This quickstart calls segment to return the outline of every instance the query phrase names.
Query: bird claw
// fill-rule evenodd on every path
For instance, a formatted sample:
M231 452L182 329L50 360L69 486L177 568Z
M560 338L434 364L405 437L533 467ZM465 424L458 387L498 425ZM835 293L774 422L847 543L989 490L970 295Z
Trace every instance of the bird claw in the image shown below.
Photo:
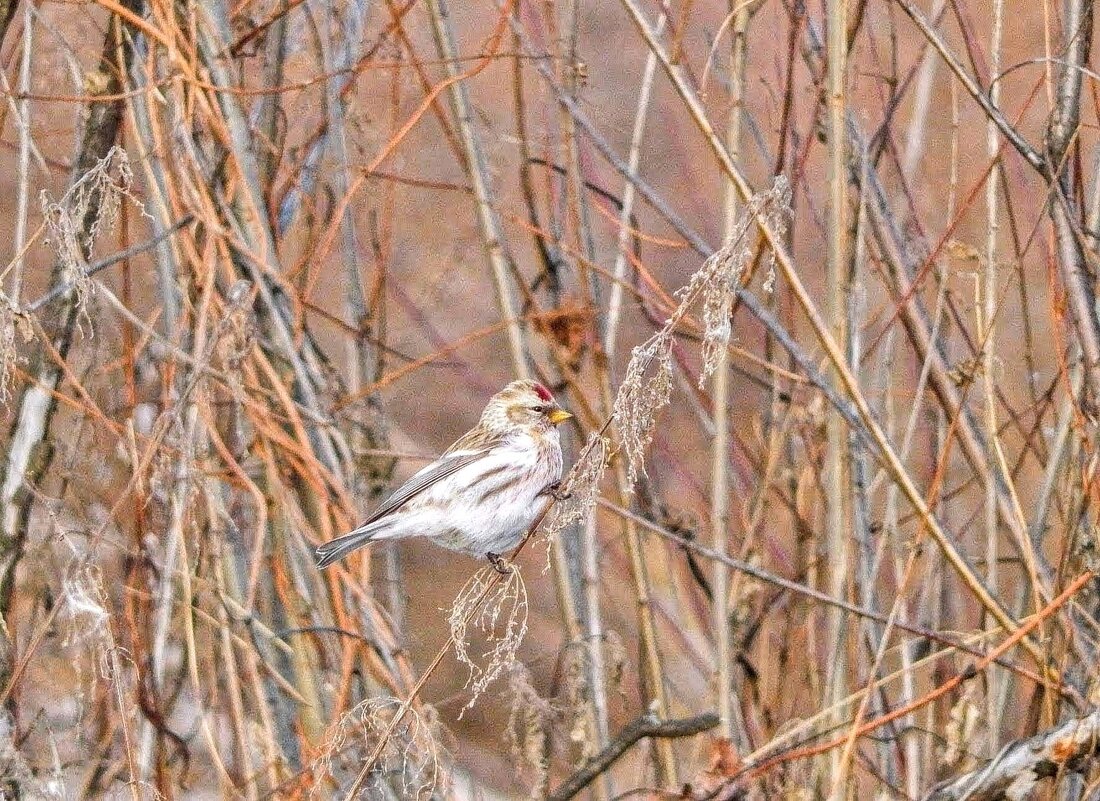
M547 495L556 501L560 502L568 499L572 496L571 492L560 492L561 482L559 481L551 484L544 488L540 494Z
M513 569L509 563L498 554L489 552L486 555L493 568L501 575L509 575Z

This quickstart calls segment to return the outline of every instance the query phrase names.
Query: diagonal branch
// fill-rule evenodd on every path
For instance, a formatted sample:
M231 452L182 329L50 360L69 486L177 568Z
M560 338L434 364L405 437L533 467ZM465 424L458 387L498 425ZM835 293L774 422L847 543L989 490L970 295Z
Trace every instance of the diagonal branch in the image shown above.
M1031 737L1010 742L993 759L980 769L945 781L935 787L924 797L924 801L995 801L1000 799L1025 797L1039 780L1057 775L1065 771L1081 771L1100 751L1100 710L1095 710L1086 716L1075 718Z
M685 719L660 720L652 713L648 713L629 724L602 750L591 758L567 780L547 796L547 801L567 801L578 794L625 753L631 747L643 738L680 738L692 736L705 732L719 725L719 717L712 712Z
M1025 140L1008 121L1000 110L990 99L951 51L943 40L917 7L909 0L895 0L913 21L944 60L965 89L995 124L1008 141L1020 154L1040 175L1049 180L1051 176L1049 165L1042 155Z
M495 208L490 188L488 167L480 140L473 123L473 115L466 85L463 81L454 81L449 87L451 106L461 135L467 171L475 193L479 226L490 263L502 319L506 322L506 328L513 371L518 378L529 376L523 334L515 310L515 300L510 279L512 272L504 234ZM429 7L438 52L447 65L448 77L453 78L459 73L456 62L457 48L446 0L430 0Z

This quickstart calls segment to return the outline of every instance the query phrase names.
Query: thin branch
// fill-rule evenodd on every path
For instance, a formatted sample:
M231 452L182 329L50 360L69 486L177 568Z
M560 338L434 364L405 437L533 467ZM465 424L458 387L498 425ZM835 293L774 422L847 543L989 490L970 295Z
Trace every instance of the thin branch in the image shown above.
M661 720L652 713L648 713L627 725L607 746L589 760L562 784L547 796L547 801L567 801L578 794L601 774L612 766L626 751L643 738L657 738L670 739L694 736L719 726L719 717L712 712L685 719Z
M144 253L155 248L177 232L196 220L194 215L189 213L179 220L153 237L143 242L131 246L90 264L84 270L83 277L90 277L105 269ZM24 308L27 312L36 312L50 302L69 293L76 286L75 282L55 286Z
M1038 151L1030 145L1018 131L1009 123L1000 110L965 69L921 12L910 0L895 0L918 27L922 33L940 55L970 96L976 101L986 114L996 125L1006 139L1041 176L1049 181L1052 176L1048 163Z

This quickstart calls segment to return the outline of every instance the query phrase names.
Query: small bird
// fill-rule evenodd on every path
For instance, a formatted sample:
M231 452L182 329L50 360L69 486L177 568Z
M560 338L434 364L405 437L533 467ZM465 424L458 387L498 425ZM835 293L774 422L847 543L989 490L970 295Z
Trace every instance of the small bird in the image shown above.
M440 458L420 470L401 486L358 528L315 549L318 568L324 568L368 543L423 536L443 547L488 559L503 574L509 571L499 554L516 547L552 498L557 498L564 464L557 426L573 416L561 408L547 388L533 380L515 380L490 399L477 425L457 440Z

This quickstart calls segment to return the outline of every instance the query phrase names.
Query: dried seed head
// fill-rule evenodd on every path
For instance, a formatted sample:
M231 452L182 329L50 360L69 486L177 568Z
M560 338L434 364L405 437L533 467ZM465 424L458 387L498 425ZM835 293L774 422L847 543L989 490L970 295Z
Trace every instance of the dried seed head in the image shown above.
M70 796L66 791L64 779L59 767L45 772L36 770L28 763L15 739L15 730L14 723L9 713L5 712L0 716L0 776L3 780L5 790L13 787L17 792L17 796L30 801L63 801ZM2 797L8 797L5 792Z
M17 356L15 345L15 321L12 308L7 303L0 305L0 403L7 405L11 396L12 377L16 366Z
M110 634L106 628L109 618L106 598L98 568L89 564L73 570L63 581L61 594L64 605L63 615L68 622L65 639L65 646L92 640L100 644L110 640Z
M540 696L531 684L529 671L518 661L509 668L509 687L512 699L506 736L513 757L518 764L529 767L533 775L529 798L534 799L544 798L549 788L549 766L548 759L550 739L555 713L550 702Z
M769 191L753 197L741 220L725 245L709 259L676 294L679 304L660 330L644 343L634 348L626 373L615 400L614 411L623 450L627 460L628 478L631 488L640 474L644 474L644 455L651 443L658 413L670 401L673 365L671 353L674 330L691 307L702 298L705 325L701 385L716 367L721 350L728 346L731 331L730 312L741 271L750 254L746 239L758 216L763 215L771 228L781 234L785 231L789 205L789 192L785 178L779 176Z
M433 708L425 704L418 709L410 708L388 737L375 769L371 771L363 787L363 797L390 797L396 792L399 798L426 800L446 791L450 780L445 766L450 757L439 743L439 727ZM312 799L325 783L319 777L331 775L339 784L342 776L353 775L361 768L363 761L374 749L403 704L398 699L390 697L375 697L366 699L341 716L326 738L320 753L311 765L315 778L308 795Z
M550 540L570 525L587 520L598 500L600 484L607 466L610 440L598 433L593 433L582 451L582 455L574 464L562 485L568 492L568 496L554 506L554 515L546 530L547 536Z
M976 764L974 756L974 741L977 736L982 716L980 709L974 698L974 692L969 685L963 694L951 708L945 734L945 747L941 755L940 763L955 772L971 771Z
M619 388L613 407L622 447L627 460L628 482L632 488L639 474L644 474L645 453L652 441L658 414L668 403L671 395L673 366L671 353L672 339L671 333L674 321L670 320L664 329L641 345L635 347L624 378Z
M728 347L732 330L731 321L732 305L743 268L751 255L741 229L739 235L732 238L718 251L710 257L693 279L693 283L698 281L703 298L703 313L704 329L702 353L703 364L699 379L700 389L717 367L721 353Z
M16 309L8 297L0 291L0 403L7 405L11 397L11 389L14 371L20 361L17 346L17 333L25 343L32 339L33 333L28 316Z
M131 191L133 175L127 154L122 148L116 146L73 184L58 201L52 201L44 190L40 195L44 222L49 232L49 240L57 255L61 270L62 281L70 286L82 316L87 320L86 302L94 287L86 272L87 262L100 235L106 230L112 229L117 221L123 197L128 198L144 213L143 206Z
M775 179L770 190L759 197L762 204L762 212L769 228L779 237L784 237L787 233L792 215L792 197L790 185L785 176L779 175ZM774 290L775 280L775 251L768 251L768 268L763 287L764 291L770 294Z
M771 189L752 198L724 245L707 260L688 285L678 293L685 303L691 303L697 295L702 295L704 327L703 344L703 364L699 379L700 389L715 370L721 353L729 344L731 333L731 311L738 284L745 266L752 256L751 237L757 216L763 216L771 230L780 236L785 234L789 215L790 193L786 178L778 176ZM765 282L765 290L770 292L774 282L774 253L769 251L769 270Z
M459 718L472 707L491 682L515 662L516 654L528 628L528 599L525 585L518 567L513 565L502 581L492 566L483 567L466 583L453 603L449 613L448 620L456 656L469 670L466 687L471 688L471 698L460 714ZM475 632L485 641L485 650L476 662L470 655L470 635Z
M225 366L225 372L236 389L240 389L240 375L241 367L251 350L257 335L257 325L250 305L252 282L241 278L233 284L226 293L223 316L217 328L215 349Z

